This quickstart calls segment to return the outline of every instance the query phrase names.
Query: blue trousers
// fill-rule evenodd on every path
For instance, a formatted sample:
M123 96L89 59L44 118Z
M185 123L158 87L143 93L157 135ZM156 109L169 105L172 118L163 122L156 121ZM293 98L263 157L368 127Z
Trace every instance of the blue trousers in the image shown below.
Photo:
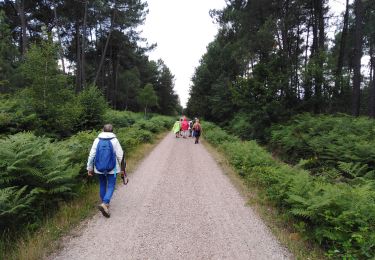
M114 174L98 174L99 178L100 190L100 197L103 203L108 204L109 204L114 191L116 182L116 178Z

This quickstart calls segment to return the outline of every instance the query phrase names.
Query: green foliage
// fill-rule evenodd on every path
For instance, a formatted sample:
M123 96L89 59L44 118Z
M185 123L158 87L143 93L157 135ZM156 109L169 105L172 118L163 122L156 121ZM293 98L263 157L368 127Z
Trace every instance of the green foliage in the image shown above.
M254 141L247 141L243 142L233 137L224 137L223 131L211 124L206 123L203 128L205 139L223 151L231 163L240 175L249 181L260 186L266 198L280 208L282 212L295 220L295 227L303 236L316 242L326 249L329 257L345 259L372 259L375 255L375 182L371 180L364 180L360 182L353 182L349 184L340 182L336 183L327 182L326 178L313 176L310 172L275 161L269 153ZM339 163L339 168L349 174L364 174L369 171L358 163ZM278 137L283 138L282 134L278 132ZM342 131L351 131L344 128ZM292 144L301 144L296 141ZM301 130L307 127L303 126Z
M23 222L36 223L40 220L47 211L57 207L59 201L67 199L75 195L76 177L78 169L69 162L71 152L56 143L52 143L49 139L42 137L37 137L30 133L20 133L1 140L0 141L0 180L1 200L0 229L3 230L6 228L13 229Z
M0 98L0 133L15 133L21 130L34 130L37 126L37 118L36 114L31 111L32 110L27 108L27 104L22 100L22 93L20 92L19 94L21 97L17 98L10 98L9 96L1 95Z
M11 31L7 22L6 16L2 10L0 12L0 93L10 92L12 86L11 84L14 79L15 75L15 68L17 63L18 53L16 46L12 44Z
M238 141L239 139L226 133L225 131L217 127L215 127L215 125L210 123L204 122L202 125L203 130L204 128L205 134L205 139L206 139L210 142L216 145L219 145L225 142ZM205 130L207 129L208 131Z
M135 112L123 111L119 111L108 109L105 113L103 119L104 123L111 123L114 127L115 128L125 127L129 127L135 123L139 119L143 118L143 115L134 113Z
M94 130L90 131L82 131L61 142L61 146L65 149L71 152L68 157L70 163L78 166L79 175L82 180L88 181L87 171L86 168L87 158L91 148L93 141L97 136L99 132Z
M160 130L159 131L159 132L164 129L169 129L174 123L175 122L173 117L167 116L155 115L150 119L150 123L151 122L158 125Z
M21 6L13 1L0 1L0 93L9 93L17 89L24 88L29 81L22 78L17 68L24 60L27 53L34 49L30 45L35 44L41 47L48 36L44 31L54 28L54 37L49 37L59 43L59 53L57 48L53 51L62 59L69 62L60 63L65 75L68 67L71 81L68 87L74 87L76 95L95 80L95 84L102 91L107 102L117 109L139 111L143 109L137 101L137 95L141 87L149 83L153 85L160 102L160 108L154 108L153 112L173 115L176 110L181 112L178 97L174 91L174 77L167 66L161 60L155 61L150 60L147 54L156 45L139 46L140 31L135 28L144 22L147 12L147 3L143 1L118 0L110 2L102 0L83 2L57 1L46 0L44 1L23 1ZM100 37L88 37L88 28L101 28ZM34 76L42 81L45 77L39 77L38 73ZM48 51L48 48L43 48L40 53L44 51ZM79 30L74 27L80 23ZM47 77L48 82L54 77ZM25 25L21 22L24 16ZM100 57L104 57L101 64ZM27 30L25 35L22 29ZM41 58L40 63L45 62Z
M137 98L137 100L142 107L143 107L145 112L145 116L146 116L148 108L153 107L158 105L158 98L156 94L152 84L148 83L144 88L139 91Z
M91 131L82 131L62 141L54 142L45 137L38 137L31 133L19 133L0 140L0 233L8 229L12 232L26 228L34 230L46 214L51 214L59 205L59 201L68 200L77 194L84 183L96 180L87 178L86 164L88 155L94 140L100 132L92 129ZM152 142L155 134L169 129L175 120L170 117L154 115L148 120L144 119L142 115L129 112L121 112L108 110L106 116L108 123L112 123L111 118L115 119L118 124L128 124L130 119L133 125L126 127L115 127L115 132L126 154L131 153L140 144Z
M106 102L101 92L98 88L94 86L90 86L78 94L77 99L80 114L78 120L79 120L78 125L78 129L82 130L86 130L96 128L103 124L103 117L105 112L107 108Z
M295 118L286 124L274 127L272 134L271 145L273 149L278 151L281 157L289 162L294 163L303 160L300 164L303 168L311 170L315 174L324 176L327 169L334 169L340 173L334 180L346 181L360 177L374 179L375 161L375 143L374 139L375 131L375 121L367 118L355 118L347 116L330 116L326 115L314 116L306 113Z
M27 87L24 91L23 98L29 104L31 109L36 115L38 119L38 125L36 130L41 134L46 134L54 136L66 136L71 135L73 129L77 121L79 111L76 104L73 90L68 85L68 80L67 76L62 74L58 67L57 58L57 47L49 40L43 40L40 45L33 45L27 53L24 61L21 66L21 70Z

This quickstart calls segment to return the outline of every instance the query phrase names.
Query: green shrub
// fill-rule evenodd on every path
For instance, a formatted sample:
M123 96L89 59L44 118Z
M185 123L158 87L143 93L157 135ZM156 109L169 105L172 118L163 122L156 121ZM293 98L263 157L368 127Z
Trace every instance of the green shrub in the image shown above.
M229 126L230 132L239 137L242 139L253 139L253 134L255 131L254 127L253 127L249 118L248 115L242 114L236 114L229 124Z
M78 94L77 100L80 111L78 126L78 129L83 130L88 130L97 128L102 126L103 122L103 117L107 107L107 104L102 93L97 87L92 86L85 89Z
M153 133L157 133L162 131L164 128L160 126L158 122L144 119L140 119L142 120L138 120L134 125L134 127L136 127L140 129L147 130Z
M79 166L79 176L86 181L90 179L87 175L86 165L88 156L94 140L98 135L99 131L82 131L71 137L61 142L61 145L66 149L70 151L69 160L71 163Z
M239 174L250 182L258 185L263 191L264 196L290 218L294 219L295 227L303 236L320 244L326 251L329 257L345 259L371 259L375 257L375 181L365 179L360 182L348 184L344 183L329 183L324 177L311 175L310 172L274 160L268 152L253 141L244 142L231 138L211 124L204 124L204 134L206 139L223 151ZM340 165L349 172L353 167L358 171L364 171L349 165Z
M124 127L128 127L132 126L135 122L143 117L143 115L132 112L126 111L118 111L110 109L108 109L104 115L103 119L104 123L109 123L113 125L115 129Z
M158 125L160 130L158 131L161 131L165 129L170 129L174 123L175 121L173 117L172 117L157 115L158 116L153 116L149 121L156 125Z
M21 99L12 98L9 96L0 96L0 133L17 133L22 129L23 131L32 130L37 126L37 118L36 114L26 108L23 103Z
M205 139L206 139L210 142L215 145L219 145L224 143L225 142L234 142L239 140L240 139L231 135L230 135L220 128L210 123L206 122L202 124L202 131Z
M271 145L272 149L277 151L283 159L291 163L299 163L301 167L308 169L317 175L324 175L328 178L332 177L336 180L347 181L358 177L371 178L373 179L375 167L375 121L367 118L355 118L343 115L337 116L325 115L313 116L309 114L305 114L296 117L286 124L275 127L272 132ZM330 173L334 171L339 173L338 175L332 174L325 175L327 168Z
M75 194L76 178L78 171L77 167L73 165L68 161L72 153L57 143L52 143L48 138L38 137L30 133L20 133L1 140L0 141L0 186L1 190L0 201L0 227L2 231L6 228L14 229L18 227L21 222L37 223L47 211L56 208L59 201L67 199L71 197Z

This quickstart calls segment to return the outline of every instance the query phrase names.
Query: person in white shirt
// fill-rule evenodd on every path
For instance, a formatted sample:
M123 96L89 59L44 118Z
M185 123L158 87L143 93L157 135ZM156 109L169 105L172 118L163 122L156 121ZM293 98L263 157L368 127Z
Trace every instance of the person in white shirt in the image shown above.
M88 175L91 176L97 174L99 178L100 188L100 196L102 203L97 207L105 217L110 217L109 208L109 204L115 188L117 174L119 173L128 181L125 170L124 152L116 136L113 132L113 127L110 123L103 126L103 130L94 141L88 158L87 167ZM112 147L112 151L108 150Z

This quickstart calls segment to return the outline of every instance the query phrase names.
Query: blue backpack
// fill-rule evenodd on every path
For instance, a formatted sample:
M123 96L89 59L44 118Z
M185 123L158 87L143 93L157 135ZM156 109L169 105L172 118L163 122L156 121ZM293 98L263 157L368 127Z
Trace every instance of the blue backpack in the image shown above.
M96 149L95 164L96 169L101 172L103 173L107 173L111 171L115 168L116 164L116 156L111 141L109 141L113 138L106 139L102 138L99 138L99 142Z

